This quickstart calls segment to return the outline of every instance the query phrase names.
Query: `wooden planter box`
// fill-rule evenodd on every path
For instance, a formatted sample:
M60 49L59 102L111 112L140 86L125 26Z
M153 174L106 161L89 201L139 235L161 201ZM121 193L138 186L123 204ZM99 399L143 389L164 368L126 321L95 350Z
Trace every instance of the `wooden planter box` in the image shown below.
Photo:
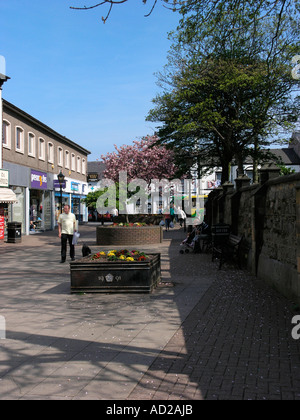
M85 292L90 293L151 293L157 286L161 279L161 265L160 254L148 254L151 260L144 262L130 262L116 261L112 262L106 261L89 261L88 259L70 263L71 277L71 293Z

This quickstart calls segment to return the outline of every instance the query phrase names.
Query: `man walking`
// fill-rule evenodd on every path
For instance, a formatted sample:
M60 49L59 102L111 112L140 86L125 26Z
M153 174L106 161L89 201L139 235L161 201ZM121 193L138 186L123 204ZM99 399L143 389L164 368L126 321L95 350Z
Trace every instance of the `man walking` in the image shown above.
M67 251L67 242L69 242L70 250L70 257L73 262L75 259L75 247L73 244L73 236L76 231L76 218L74 214L70 212L70 206L65 204L64 209L64 213L60 214L58 221L59 238L61 238L61 263L65 263L66 259Z

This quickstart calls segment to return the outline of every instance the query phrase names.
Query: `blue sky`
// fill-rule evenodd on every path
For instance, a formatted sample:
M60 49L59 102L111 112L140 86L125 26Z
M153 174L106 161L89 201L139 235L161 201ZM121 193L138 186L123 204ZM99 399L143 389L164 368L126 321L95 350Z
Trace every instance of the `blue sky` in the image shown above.
M129 144L135 139L154 132L156 125L144 120L152 106L151 101L159 91L154 73L161 70L166 63L170 42L167 37L167 33L176 28L179 18L178 14L165 9L162 5L158 5L151 16L147 18L143 17L150 9L151 3L145 7L140 0L130 0L125 4L115 6L109 19L105 26L101 21L101 17L107 13L105 6L89 11L73 11L68 6L87 6L97 3L92 0L0 0L0 55L5 56L7 75L12 78L4 85L3 94L4 98L70 139L78 143L92 152L88 160L95 160L103 154L114 150L114 144Z

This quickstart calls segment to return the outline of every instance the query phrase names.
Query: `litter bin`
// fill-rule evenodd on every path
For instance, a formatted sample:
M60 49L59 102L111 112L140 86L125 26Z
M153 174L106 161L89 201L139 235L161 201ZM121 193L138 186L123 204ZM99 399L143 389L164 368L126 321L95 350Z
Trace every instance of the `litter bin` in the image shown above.
M7 242L10 243L18 243L22 241L22 223L12 222L7 224Z

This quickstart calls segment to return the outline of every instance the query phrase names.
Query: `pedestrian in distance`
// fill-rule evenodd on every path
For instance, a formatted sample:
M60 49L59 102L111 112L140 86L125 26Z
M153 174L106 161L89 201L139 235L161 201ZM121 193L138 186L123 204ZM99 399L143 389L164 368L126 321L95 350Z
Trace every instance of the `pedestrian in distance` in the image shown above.
M64 205L64 212L59 216L58 221L58 235L61 240L61 263L65 263L66 259L67 251L67 242L69 242L70 252L70 257L73 262L75 259L75 247L73 244L73 237L75 232L78 232L76 227L77 223L75 215L71 213L69 205Z
M165 209L163 213L164 215L164 219L166 231L169 231L171 222L171 218L170 209Z
M171 203L170 208L171 224L172 222L174 227L175 213L175 208L173 203Z
M181 208L182 207L178 207L177 212L178 217L181 228L185 222L185 221L187 217L185 213Z

